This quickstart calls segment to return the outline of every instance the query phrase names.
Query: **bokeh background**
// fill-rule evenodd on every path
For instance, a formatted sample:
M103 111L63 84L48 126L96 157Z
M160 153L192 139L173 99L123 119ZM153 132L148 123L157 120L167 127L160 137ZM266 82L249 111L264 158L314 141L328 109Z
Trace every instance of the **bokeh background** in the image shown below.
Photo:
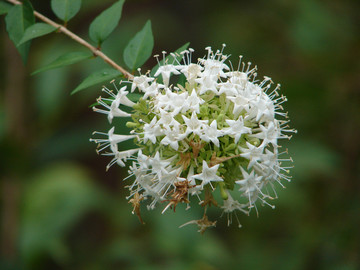
M290 142L284 142L294 160L293 178L291 183L285 183L286 189L278 188L279 199L273 202L277 208L259 207L259 218L254 211L249 217L238 213L243 228L226 227L226 216L219 220L216 227L200 236L195 225L178 229L179 225L202 216L201 209L194 207L190 212L179 206L176 213L142 210L146 225L141 225L125 198L127 191L122 180L127 175L127 170L116 167L104 172L109 159L95 155L95 145L88 142L93 130L105 131L110 128L104 116L92 112L89 107L100 93L100 85L71 96L70 92L89 74L107 66L99 59L30 76L32 71L50 62L65 52L85 49L61 34L54 34L34 41L28 63L25 67L6 34L3 16L0 22L0 186L1 206L0 219L1 269L227 269L304 269L351 270L360 269L360 143L360 22L359 18L360 2L356 0L305 0L203 1L185 0L179 1L129 0L125 3L119 27L104 44L103 50L118 63L123 64L122 56L123 48L134 33L140 30L147 19L151 19L155 41L154 54L174 50L189 41L196 52L195 57L202 57L206 46L220 48L222 43L228 44L225 53L232 54L232 63L237 63L239 54L259 67L259 77L266 75L282 85L282 93L289 98L284 108L290 113L291 125L299 131ZM89 22L114 1L83 0L81 12L68 24L70 29L87 39ZM33 1L34 8L56 20L49 7L49 1ZM143 69L150 69L156 62L151 58ZM214 219L222 215L220 210L210 214ZM121 123L117 129L121 133Z

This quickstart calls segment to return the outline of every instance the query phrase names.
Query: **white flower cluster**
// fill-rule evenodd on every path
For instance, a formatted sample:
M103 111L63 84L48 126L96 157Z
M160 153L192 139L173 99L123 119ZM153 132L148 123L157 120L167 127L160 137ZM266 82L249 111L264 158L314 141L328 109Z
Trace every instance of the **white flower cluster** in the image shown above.
M249 209L256 206L256 201L270 205L265 199L273 197L270 191L276 196L273 183L291 179L287 174L288 167L281 166L281 161L291 161L291 158L281 160L279 151L278 139L291 137L283 133L295 131L288 128L286 116L281 105L286 99L278 94L279 84L271 90L272 80L266 76L262 81L256 81L256 67L251 68L251 63L245 64L240 60L236 70L225 62L229 56L223 55L223 50L214 52L208 47L206 56L192 64L193 49L186 50L178 54L164 55L152 77L149 73L134 77L129 86L125 84L115 93L105 88L110 97L98 99L99 104L105 106L104 110L95 108L95 110L107 114L110 124L114 117L132 117L132 121L126 124L132 129L129 136L114 134L114 127L106 134L104 139L91 139L99 144L99 151L110 150L104 154L114 156L108 167L116 163L125 167L125 160L131 160L130 175L135 177L134 181L130 186L130 201L134 204L134 209L138 214L140 201L146 199L151 200L148 207L152 209L162 202L168 203L164 211L170 207L175 208L178 203L185 203L189 205L192 196L197 197L205 208L211 203L217 205L211 194L216 188L220 190L223 212L227 213L229 222L229 214L237 209L248 214ZM118 144L129 139L133 139L138 148L125 151L118 151ZM136 104L127 98L128 88L132 92L136 90L144 95ZM196 222L200 227L212 226L216 224L204 218ZM132 113L125 112L123 106L132 107ZM280 121L276 115L285 119Z

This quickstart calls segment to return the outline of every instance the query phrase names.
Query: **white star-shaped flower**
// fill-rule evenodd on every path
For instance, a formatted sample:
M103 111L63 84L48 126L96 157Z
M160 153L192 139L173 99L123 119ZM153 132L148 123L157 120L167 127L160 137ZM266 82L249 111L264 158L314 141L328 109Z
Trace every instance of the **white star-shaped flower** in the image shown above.
M180 112L184 112L188 110L188 107L186 101L188 97L188 92L184 92L179 94L178 93L169 91L167 94L168 94L169 98L169 105L171 108L174 116Z
M249 101L251 100L247 97L241 94L240 94L236 96L227 96L227 98L233 102L234 106L233 113L234 115L238 115L243 110L249 111L250 105Z
M225 93L227 97L232 96L236 96L238 95L238 91L235 84L234 84L229 81L228 81L224 83L219 83L219 89L220 87L218 94L219 92L219 96L220 95L224 93Z
M166 170L166 168L171 164L171 160L167 159L161 159L160 155L161 154L157 151L154 157L149 158L149 163L152 167L152 170L159 175L160 178L164 173L168 172Z
M169 86L169 83L170 77L172 73L176 75L180 74L180 72L178 70L179 67L176 66L172 64L168 64L160 66L154 75L156 77L161 74L163 79L164 84L165 86Z
M186 130L185 132L186 136L190 134L191 133L201 136L202 134L202 129L208 122L208 120L199 120L195 112L193 112L191 117L190 119L183 115L182 116L185 122Z
M240 167L242 174L243 179L235 181L236 184L240 185L240 187L239 191L241 191L248 194L249 193L259 190L259 186L261 182L262 176L258 176L257 173L256 175L253 169L250 174L245 171L242 167Z
M158 122L159 126L160 124L164 126L164 127L169 126L179 125L179 124L174 118L174 116L172 112L169 112L163 109L159 109L160 117Z
M200 63L201 61L205 68L203 72L203 73L207 75L214 76L226 77L226 75L223 70L229 70L229 68L224 62L225 59L221 61L214 59L202 59L201 58Z
M255 137L263 140L262 142L262 146L265 146L269 144L270 142L275 148L277 145L277 140L280 136L279 130L277 126L278 125L273 124L278 122L276 121L272 122L269 122L266 128L262 123L259 127L261 131L258 133L252 135L250 136Z
M248 142L246 142L246 144L248 148L241 148L239 149L243 152L239 155L248 159L249 159L250 163L249 161L248 169L252 167L255 164L262 160L262 156L264 149L264 147L262 146L257 147L253 145Z
M244 125L244 121L242 116L240 116L238 120L234 120L226 119L225 121L229 126L230 127L225 129L226 134L228 134L234 136L235 140L235 143L238 143L239 140L243 134L247 134L251 133L251 128L249 128Z
M116 163L120 166L123 167L125 167L125 161L131 156L136 153L141 149L139 148L135 149L133 149L122 151L115 151L112 153L107 153L103 155L110 156L114 156L114 157L107 166L106 168L107 170L113 165Z
M107 115L107 116L109 123L112 123L113 118L116 117L129 117L132 115L119 109L120 104L120 100L118 99L112 100L110 105L109 105L104 101L109 101L109 99L104 99L100 98L97 100L99 104L106 108L108 110L99 109L95 107L93 107L93 110L96 112L102 113Z
M197 90L193 89L190 96L187 97L186 102L186 107L190 110L197 113L200 113L200 105L204 103L205 101L197 95L196 91Z
M156 137L162 135L161 128L158 123L157 118L156 116L155 116L150 123L145 123L144 126L144 135L143 139L145 144L149 139L154 145L156 142Z
M145 75L142 75L138 76L134 76L132 80L131 92L132 92L137 88L141 91L145 91L145 89L149 87L149 82L153 81L155 79L150 77L149 77Z
M215 120L214 119L210 125L211 126L205 125L203 128L203 132L200 137L203 140L207 142L211 141L212 142L218 147L220 146L219 144L219 140L218 138L223 135L223 134L222 130L218 130L217 127L217 121Z
M179 126L175 126L171 127L165 127L164 132L165 137L161 140L161 144L166 145L170 145L174 150L178 150L179 147L178 142L185 138L186 136L185 134L180 132L180 130Z
M259 121L262 117L266 120L271 121L273 121L275 113L275 109L273 101L267 96L264 94L260 94L262 95L258 95L256 99L253 99L250 101L251 105L251 109L249 113L252 116L254 116L256 121Z
M164 88L164 85L160 84L156 82L153 82L152 84L147 87L143 89L144 94L143 98L146 99L149 97L153 97L157 95L160 91L160 90Z
M204 75L202 74L199 78L195 79L195 83L196 81L199 85L199 95L201 95L207 92L207 91L211 91L215 93L216 94L218 94L218 76L214 75Z
M224 180L216 174L220 164L214 165L216 166L209 167L205 160L203 160L202 167L202 172L199 174L193 175L193 177L202 181L201 186L204 187L204 185L208 184L208 182L211 186L211 182L220 182Z
M244 72L236 71L232 71L227 73L226 74L229 79L229 83L230 82L233 84L238 86L242 89L244 89L248 80L247 74Z

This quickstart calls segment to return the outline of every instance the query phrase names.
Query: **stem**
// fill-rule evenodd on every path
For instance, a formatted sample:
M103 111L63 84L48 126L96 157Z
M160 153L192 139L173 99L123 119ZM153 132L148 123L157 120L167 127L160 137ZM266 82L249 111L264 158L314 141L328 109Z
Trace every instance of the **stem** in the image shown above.
M111 59L101 51L97 48L93 46L89 43L69 30L64 26L57 23L53 21L41 14L36 11L34 11L34 13L35 17L36 17L44 22L57 28L59 32L61 32L87 48L96 56L98 56L104 60L107 63L114 68L118 70L128 79L132 79L133 75L122 67L117 64ZM22 2L15 0L6 0L9 2L15 5L20 5L23 3Z

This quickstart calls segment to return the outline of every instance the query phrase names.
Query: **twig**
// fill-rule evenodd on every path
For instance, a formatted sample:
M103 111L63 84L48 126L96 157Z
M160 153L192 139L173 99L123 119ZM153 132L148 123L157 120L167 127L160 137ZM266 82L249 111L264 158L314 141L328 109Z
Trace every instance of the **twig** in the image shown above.
M57 23L53 21L36 11L34 11L34 16L46 23L55 27L58 28L58 31L61 32L87 48L96 56L98 56L104 60L107 63L114 68L120 71L126 78L131 79L133 78L133 75L126 70L122 67L117 64L111 59L101 51L97 48L93 46L86 41L75 34L69 30L64 26ZM15 5L20 5L23 3L22 2L15 0L6 0L9 2Z

